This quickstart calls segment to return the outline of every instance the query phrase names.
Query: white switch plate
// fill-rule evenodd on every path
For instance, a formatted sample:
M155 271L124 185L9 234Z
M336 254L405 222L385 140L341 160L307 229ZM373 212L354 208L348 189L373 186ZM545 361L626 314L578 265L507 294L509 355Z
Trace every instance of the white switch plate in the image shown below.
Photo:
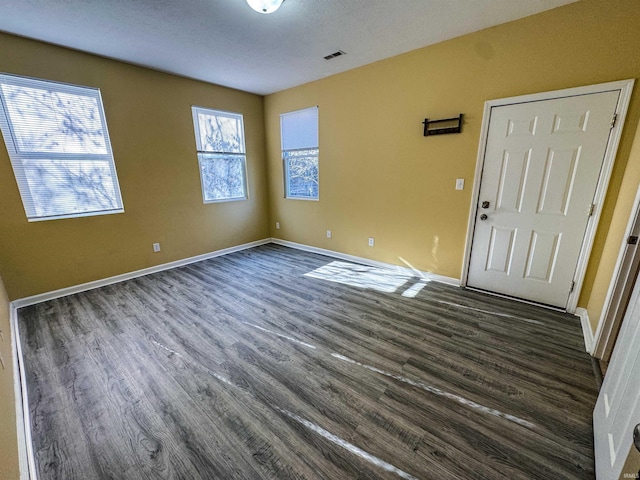
M460 178L459 178L457 179L456 180L456 190L463 190L464 188L464 179Z
M332 234L331 230L327 230L326 233L327 238L332 238Z
M153 251L157 253L158 252L160 251L160 243L153 243Z
M373 247L374 245L374 238L372 237L371 236L368 240L368 245L369 247Z
M280 229L280 222L276 222L276 229Z

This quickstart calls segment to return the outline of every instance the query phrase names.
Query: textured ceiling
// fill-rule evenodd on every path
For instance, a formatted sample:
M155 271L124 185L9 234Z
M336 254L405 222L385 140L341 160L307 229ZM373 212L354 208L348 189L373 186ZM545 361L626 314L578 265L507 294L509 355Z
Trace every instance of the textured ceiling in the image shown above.
M441 41L573 2L574 0L286 0L278 11L270 15L257 14L242 0L0 0L0 30L192 78L260 94L267 94L328 76ZM323 57L338 50L346 51L346 55L327 61Z

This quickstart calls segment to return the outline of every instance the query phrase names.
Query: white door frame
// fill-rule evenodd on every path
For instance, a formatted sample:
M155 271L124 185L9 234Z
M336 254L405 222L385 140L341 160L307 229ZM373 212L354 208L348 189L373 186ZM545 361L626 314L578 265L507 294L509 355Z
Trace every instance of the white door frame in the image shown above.
M471 249L477 214L477 206L479 198L481 177L483 170L492 108L509 105L562 98L566 97L614 91L620 91L620 96L615 113L617 117L615 125L611 130L593 202L595 206L592 215L588 221L574 278L575 286L568 299L566 311L570 313L575 313L589 258L593 245L597 226L602 212L602 208L618 148L634 83L634 79L625 80L514 97L485 101L483 119L471 201L461 278L461 285L466 286L468 278Z
M628 237L634 235L639 236L638 232L640 228L640 186L639 186L622 242L612 277L605 300L604 307L595 332L593 347L590 353L595 357L605 361L609 361L615 342L617 334L630 299L640 262L640 245L630 246L627 242Z

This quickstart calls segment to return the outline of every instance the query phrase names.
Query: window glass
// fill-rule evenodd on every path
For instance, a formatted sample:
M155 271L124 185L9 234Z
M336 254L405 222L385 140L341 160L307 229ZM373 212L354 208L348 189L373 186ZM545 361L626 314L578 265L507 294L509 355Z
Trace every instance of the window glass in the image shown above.
M123 212L123 206L102 103L99 90L47 81L0 74L0 124L19 188L28 220L41 220Z
M292 112L281 114L281 140L285 189L285 197L295 199L308 199L315 200L319 199L319 159L318 136L318 107L314 107Z
M204 203L222 201L246 199L246 157L244 137L243 116L239 114L208 109L193 106L192 110L200 170L203 197Z

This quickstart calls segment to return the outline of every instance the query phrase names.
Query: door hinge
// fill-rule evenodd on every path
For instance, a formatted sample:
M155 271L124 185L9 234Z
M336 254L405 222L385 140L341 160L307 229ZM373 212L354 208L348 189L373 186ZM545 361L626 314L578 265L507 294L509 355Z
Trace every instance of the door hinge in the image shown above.
M616 112L613 116L611 123L611 128L612 130L615 126L617 121L618 115Z
M571 284L569 293L572 293L574 291L575 287L575 281L572 281Z
M632 245L636 245L638 242L638 236L636 236L630 235L627 240L627 244Z
M590 217L593 216L594 211L595 207L595 204L592 203L589 208L588 212L588 216Z

